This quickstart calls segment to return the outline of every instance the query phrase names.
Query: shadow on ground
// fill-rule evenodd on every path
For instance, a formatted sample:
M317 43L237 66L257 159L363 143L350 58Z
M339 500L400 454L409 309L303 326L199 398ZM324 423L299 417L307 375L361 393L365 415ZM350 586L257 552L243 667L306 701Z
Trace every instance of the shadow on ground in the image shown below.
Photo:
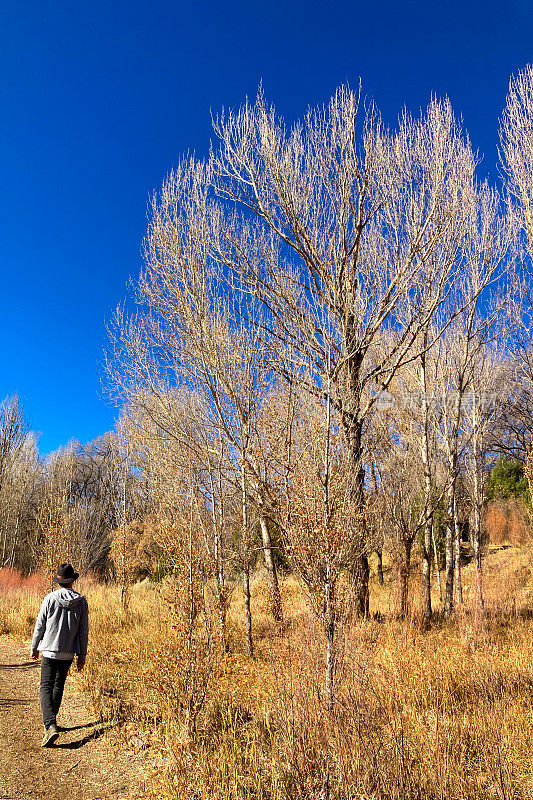
M11 707L19 705L28 705L33 701L30 699L24 699L4 698L0 698L0 706L7 707Z
M75 750L80 748L92 741L94 741L101 737L110 726L100 726L79 740L73 742L54 744L55 749ZM78 726L78 728L87 727L85 726ZM76 730L74 728L70 730Z
M62 732L69 732L79 730L90 727L96 723L90 723L80 724L80 725L65 727L67 726L60 726L61 733ZM0 799L1 800L1 796Z

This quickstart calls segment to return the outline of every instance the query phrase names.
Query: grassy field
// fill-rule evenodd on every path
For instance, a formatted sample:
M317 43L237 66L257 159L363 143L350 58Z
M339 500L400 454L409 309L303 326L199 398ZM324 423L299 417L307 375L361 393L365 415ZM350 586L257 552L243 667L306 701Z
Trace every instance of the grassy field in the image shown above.
M372 620L364 622L348 617L340 640L334 705L331 709L324 694L324 636L295 577L286 577L282 586L285 620L281 629L270 622L268 596L261 572L253 578L253 604L256 657L252 662L244 654L240 589L233 592L229 616L230 653L221 653L209 615L199 614L191 634L179 613L179 588L139 584L133 588L128 612L124 614L117 589L80 581L79 590L87 594L91 611L90 657L81 678L102 718L119 725L130 747L157 754L157 764L149 777L149 798L207 798L215 800L281 799L432 798L459 800L466 798L533 798L533 552L531 547L494 549L485 560L486 617L482 618L473 611L474 580L471 565L464 570L465 606L452 622L436 621L428 632L421 631L416 622L417 574L413 574L414 613L404 623L394 619L395 585L387 574L384 586L372 585ZM44 589L35 578L26 586L0 578L0 632L23 638L29 638Z

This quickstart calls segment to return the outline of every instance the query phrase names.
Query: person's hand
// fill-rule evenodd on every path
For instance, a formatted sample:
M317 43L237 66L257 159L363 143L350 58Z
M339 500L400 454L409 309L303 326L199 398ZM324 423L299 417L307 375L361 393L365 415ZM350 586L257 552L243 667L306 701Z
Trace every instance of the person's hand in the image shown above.
M80 672L82 671L85 665L85 661L78 658L77 661L77 671Z
M38 652L34 653L30 652L30 658L33 660L37 660L39 656L39 654Z

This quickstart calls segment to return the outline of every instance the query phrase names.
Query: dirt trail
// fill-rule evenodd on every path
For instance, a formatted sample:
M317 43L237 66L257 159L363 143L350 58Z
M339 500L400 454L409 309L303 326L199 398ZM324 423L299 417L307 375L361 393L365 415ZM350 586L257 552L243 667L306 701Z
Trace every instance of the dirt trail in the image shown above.
M110 733L87 708L83 695L77 691L72 676L68 677L58 723L68 729L52 748L41 748L43 730L39 699L40 663L29 659L29 645L14 642L5 637L0 638L0 800L126 800L132 786L136 784L142 766L140 757L125 751L111 742Z

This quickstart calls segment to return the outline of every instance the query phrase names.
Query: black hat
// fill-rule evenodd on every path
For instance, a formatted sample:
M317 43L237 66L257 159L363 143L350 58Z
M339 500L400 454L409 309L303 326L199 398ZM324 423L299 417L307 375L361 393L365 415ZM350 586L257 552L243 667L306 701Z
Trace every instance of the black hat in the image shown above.
M60 585L64 585L69 584L73 582L79 577L79 573L76 573L70 563L64 563L59 566L57 573L52 580Z

